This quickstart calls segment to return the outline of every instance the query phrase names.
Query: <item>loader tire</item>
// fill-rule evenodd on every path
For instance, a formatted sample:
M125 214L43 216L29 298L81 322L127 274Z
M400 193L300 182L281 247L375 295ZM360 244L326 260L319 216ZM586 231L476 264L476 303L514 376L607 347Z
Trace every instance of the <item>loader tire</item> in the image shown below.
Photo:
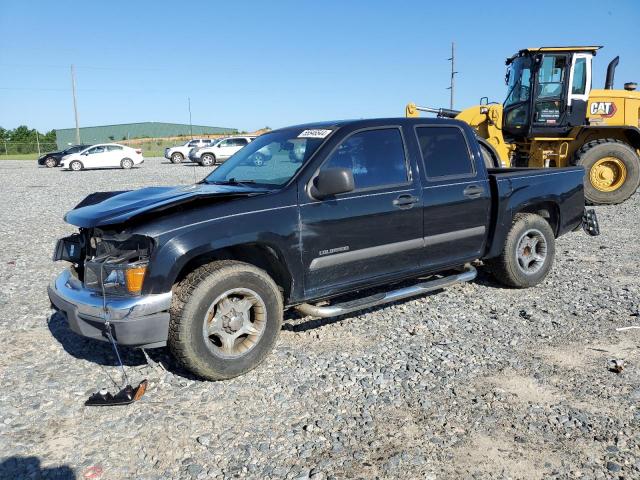
M170 313L168 344L170 351L181 364L196 375L209 380L220 380L232 378L243 374L258 366L272 350L277 341L281 328L283 316L283 300L277 285L265 271L250 264L229 260L222 260L203 265L187 275L175 288Z
M584 191L586 203L593 205L609 205L621 203L625 201L634 194L640 184L640 158L633 148L620 140L610 138L594 140L583 145L575 154L574 163L585 168L585 184Z
M508 232L502 252L498 257L486 261L485 263L496 280L505 285L516 288L526 288L535 286L545 279L552 267L555 255L555 235L549 223L542 217L536 214L528 213L519 213L514 216L511 228Z

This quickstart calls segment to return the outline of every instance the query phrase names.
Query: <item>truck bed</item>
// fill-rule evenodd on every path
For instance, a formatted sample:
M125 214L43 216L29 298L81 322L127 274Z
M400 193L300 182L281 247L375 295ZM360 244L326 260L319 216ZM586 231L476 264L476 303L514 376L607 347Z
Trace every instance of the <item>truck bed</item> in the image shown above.
M567 168L542 169L528 168L491 168L487 169L493 199L491 217L493 238L489 239L487 257L497 256L504 243L504 239L511 225L514 209L520 211L530 203L532 211L546 210L556 221L555 235L559 236L574 229L581 224L584 206L583 179L585 170L581 167L569 167Z

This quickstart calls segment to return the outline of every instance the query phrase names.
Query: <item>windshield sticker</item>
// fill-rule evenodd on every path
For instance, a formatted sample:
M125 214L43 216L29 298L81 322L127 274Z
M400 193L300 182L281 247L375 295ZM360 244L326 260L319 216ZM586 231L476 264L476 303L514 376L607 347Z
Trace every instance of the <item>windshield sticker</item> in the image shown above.
M329 135L332 131L333 130L325 129L308 129L310 130L305 130L301 132L298 136L298 138L324 138Z

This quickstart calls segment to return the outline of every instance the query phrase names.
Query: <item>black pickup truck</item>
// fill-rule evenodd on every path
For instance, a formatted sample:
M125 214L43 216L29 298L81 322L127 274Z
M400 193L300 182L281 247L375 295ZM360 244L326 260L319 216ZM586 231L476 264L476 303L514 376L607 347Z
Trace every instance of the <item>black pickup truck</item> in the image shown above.
M404 119L393 118L318 123L284 128L262 135L197 184L178 187L154 187L128 192L103 192L90 195L64 217L67 222L79 227L79 232L58 241L53 259L71 262L47 290L54 307L65 314L71 328L81 335L105 341L108 329L119 344L146 347L168 346L176 358L192 371L206 379L226 379L242 374L259 364L272 349L278 337L285 309L294 308L306 316L333 316L400 299L475 278L474 262L481 259L498 281L513 287L532 287L543 280L553 265L555 237L583 227L590 234L598 234L596 215L584 208L582 167L548 170L487 168L480 145L468 125L450 119Z

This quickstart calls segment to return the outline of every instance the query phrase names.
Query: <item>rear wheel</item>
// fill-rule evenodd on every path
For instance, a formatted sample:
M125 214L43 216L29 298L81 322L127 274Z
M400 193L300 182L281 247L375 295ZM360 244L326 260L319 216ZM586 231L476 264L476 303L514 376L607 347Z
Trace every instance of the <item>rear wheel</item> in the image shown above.
M539 215L528 213L515 214L511 228L507 236L501 255L486 262L494 277L500 282L508 286L519 288L526 288L534 286L543 281L548 274L552 267L555 255L555 236L548 222Z
M81 162L77 160L75 160L70 163L69 168L74 171L79 171L83 169L83 166Z
M184 160L184 157L181 153L177 152L176 152L171 155L171 162L175 164L179 164L180 163Z
M126 169L131 169L133 166L133 162L132 160L128 158L125 158L121 160L121 168Z
M634 149L625 143L615 139L599 139L587 143L576 152L575 163L585 168L585 200L592 205L617 204L625 201L635 192L640 184L640 159Z
M178 361L195 374L210 380L228 379L245 373L259 365L274 347L280 332L283 314L283 301L278 287L265 271L246 263L225 260L212 262L197 269L176 286L170 313L171 317L168 342L169 348Z
M209 153L208 153L201 155L200 164L203 166L210 166L214 165L216 160L214 155Z
M57 166L57 162L55 158L51 157L47 157L45 160L44 164L49 168L52 168Z

